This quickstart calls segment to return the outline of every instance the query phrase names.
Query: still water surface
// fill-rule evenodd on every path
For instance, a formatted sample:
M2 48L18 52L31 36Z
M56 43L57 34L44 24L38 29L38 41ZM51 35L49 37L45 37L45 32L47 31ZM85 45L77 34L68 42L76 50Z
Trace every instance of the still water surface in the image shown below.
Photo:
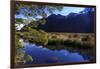
M27 54L32 56L33 60L32 62L28 62L25 64L44 64L48 63L46 64L53 63L63 63L76 62L80 62L89 61L85 59L84 59L82 55L81 55L77 52L71 53L73 52L69 52L68 50L61 49L63 50L51 50L47 48L43 48L43 46L37 46L34 44L29 43L25 43L24 45L24 49L26 53Z

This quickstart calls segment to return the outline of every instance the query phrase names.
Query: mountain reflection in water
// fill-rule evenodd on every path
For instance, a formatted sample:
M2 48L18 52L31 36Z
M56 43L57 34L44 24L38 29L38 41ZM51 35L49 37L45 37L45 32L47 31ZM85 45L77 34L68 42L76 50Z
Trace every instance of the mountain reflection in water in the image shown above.
M26 52L26 54L28 54L32 56L33 60L32 62L28 62L25 64L43 64L56 63L63 63L76 62L82 62L87 61L89 60L85 60L82 55L81 56L78 52L72 53L68 51L63 49L61 50L51 50L47 48L43 48L43 46L37 46L34 44L29 43L25 43L24 45L24 49Z

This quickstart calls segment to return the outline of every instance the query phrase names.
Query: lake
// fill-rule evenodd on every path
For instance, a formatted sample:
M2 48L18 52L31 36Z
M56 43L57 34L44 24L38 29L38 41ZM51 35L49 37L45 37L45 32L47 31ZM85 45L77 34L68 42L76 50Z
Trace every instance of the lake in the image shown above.
M67 50L63 49L59 50L51 50L47 48L45 48L42 46L36 46L35 44L29 43L24 43L24 48L23 49L25 50L26 54L30 55L31 57L32 55L33 61L32 62L28 62L25 64L44 64L59 63L63 63L78 62L83 62L90 61L91 55L90 57L85 55L83 55L78 52L71 52Z

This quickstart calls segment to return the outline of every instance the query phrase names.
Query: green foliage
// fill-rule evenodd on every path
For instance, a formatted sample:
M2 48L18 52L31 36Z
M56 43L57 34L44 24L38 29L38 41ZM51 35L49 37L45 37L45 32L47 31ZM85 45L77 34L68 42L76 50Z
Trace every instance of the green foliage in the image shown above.
M20 34L20 32L16 32L17 36L16 34L15 39L15 43L16 47L15 45L16 49L15 62L16 66L18 64L23 64L27 61L32 61L33 60L31 56L30 55L26 55L24 50L23 51L23 46L19 40L21 38L17 35L19 34ZM28 36L29 34L30 33L24 32L24 35ZM26 56L27 58L24 57Z
M27 26L27 25L20 30L22 32L28 32L32 31L32 27L31 26Z
M15 45L16 49L15 62L15 64L19 64L20 62L23 63L24 63L22 59L24 58L25 51L22 50L23 46L22 45L20 41L19 43L19 36L15 35L15 43L16 47ZM16 32L16 34L17 34L17 33Z
M48 42L48 34L42 30L43 31L38 31L34 29L31 31L31 35L36 38L33 39L33 41L34 43L39 44L46 45Z
M26 32L23 32L24 36L30 36L30 33Z
M21 14L27 17L31 17L38 18L35 16L39 16L38 15L44 18L47 17L47 13L53 14L52 13L56 10L61 11L63 7L64 6L56 6L42 5L37 4L39 5L33 5L31 4L29 5L21 3L16 3L15 6L15 13L16 15Z
M46 20L44 18L43 20L41 19L37 21L32 20L29 24L25 25L21 30L21 31L26 32L24 31L28 32L32 30L33 29L34 30L35 29L39 29L37 28L40 24L41 25L45 24Z
M15 43L16 47L15 45L16 49L20 48L24 48L23 47L21 43L20 41L19 43L19 36L15 35Z
M16 23L20 23L24 21L23 20L22 18L16 18L15 21Z
M27 61L32 62L33 60L33 58L29 55L27 55Z
M28 26L23 27L20 31L23 32L28 32L29 30L28 31Z
M48 35L44 33L42 35L41 33L38 37L37 43L38 42L43 45L47 45L48 43Z
M37 31L36 29L32 29L31 27L27 27L28 32L23 32L19 34L23 34L23 38L24 37L28 40L30 40L28 41L36 44L45 45L49 44L48 43L48 33L47 33L42 30L41 29Z
M21 30L22 31L30 31L32 29L38 29L38 26L41 25L45 24L46 22L46 20L44 19L40 19L37 21L32 20L29 24L25 25Z
M31 5L33 4L28 5L23 3L16 3L15 6L15 15L20 15L20 14L29 19L32 19L33 21L29 23L31 24L27 25L33 28L37 28L37 27L40 23L42 25L46 23L46 21L47 13L51 14L56 10L61 11L63 7L61 6L56 6L42 5ZM15 21L16 24L23 24L26 23L22 21L24 20L20 18L16 18ZM28 27L25 27L25 31L27 28ZM38 18L38 16L40 17L42 18ZM35 22L34 20L35 18Z
M33 21L30 22L30 24L28 24L28 27L35 28L40 24L38 22L33 20Z
M37 31L36 29L40 23L42 25L46 23L46 21L47 13L52 14L53 14L55 10L61 11L63 7L64 6L56 6L42 5L31 5L33 4L28 5L23 3L16 3L15 6L15 15L19 15L20 14L26 17L31 18L33 18L37 21L34 21L34 20L29 23L31 24L29 24L24 27L23 27L21 31L28 32L30 33L22 33L26 36L31 36L34 38L30 39L29 40L34 42L38 44L40 43L41 44L46 45L48 42L48 37L47 33L45 33L42 31ZM16 19L16 21L21 23L22 21L22 19ZM42 17L40 18L36 17L38 16Z
M24 51L21 49L17 49L16 54L16 60L18 61L23 59L21 58L24 58L25 51Z
M41 34L35 29L31 29L30 31L31 35L35 36L39 36Z
M27 62L32 62L33 60L33 59L30 55L26 55L24 50L20 49L17 49L16 55L15 58L15 64L23 64Z
M15 62L15 64L21 64L19 63L24 64L24 59L23 59L25 54L25 50L24 52L21 48L19 49L20 48L16 49Z

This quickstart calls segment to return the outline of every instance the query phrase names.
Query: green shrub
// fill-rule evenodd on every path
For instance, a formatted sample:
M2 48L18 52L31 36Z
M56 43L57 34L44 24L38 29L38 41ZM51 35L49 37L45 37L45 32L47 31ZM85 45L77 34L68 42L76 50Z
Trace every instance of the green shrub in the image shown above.
M28 32L23 32L23 35L26 36L30 36L30 33Z
M19 38L16 34L15 36L15 47L18 48L23 48L23 44L22 46L21 42L19 42Z
M29 55L27 55L27 59L26 57L27 61L32 62L33 60L33 58Z
M25 56L25 51L24 51L21 49L16 49L15 62L15 64L19 64L19 63L23 64L25 63L21 63L23 62L24 54Z
M18 64L23 64L27 61L32 61L33 60L31 56L25 54L25 51L23 49L23 44L22 46L21 42L19 42L20 37L16 35L15 36L15 41L16 49L15 62L16 66ZM28 35L26 34L30 35L26 32L24 32L24 35ZM28 58L24 59L26 55L26 57Z
M31 36L31 38L27 38L29 41L30 42L43 45L47 45L48 41L48 34L42 30L37 31L36 29L31 29L31 31L23 34L25 35L23 36L28 35L26 36Z

